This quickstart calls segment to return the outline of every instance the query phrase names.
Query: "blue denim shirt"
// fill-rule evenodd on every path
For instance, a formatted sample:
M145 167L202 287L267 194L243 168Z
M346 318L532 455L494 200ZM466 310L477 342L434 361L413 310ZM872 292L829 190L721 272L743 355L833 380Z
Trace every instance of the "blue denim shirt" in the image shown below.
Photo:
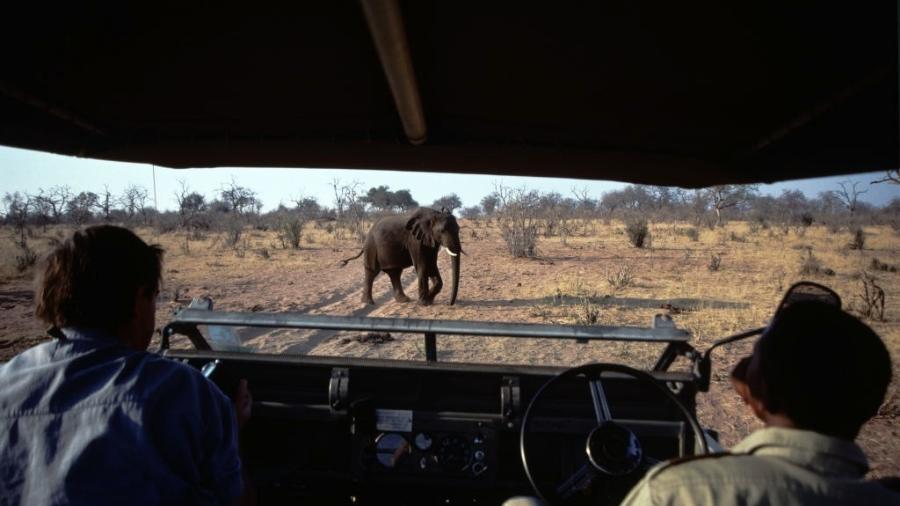
M0 505L127 504L131 505L184 504L229 504L242 492L235 414L230 400L194 368L156 355L127 349L114 338L97 331L63 329L67 339L45 343L27 350L0 367Z

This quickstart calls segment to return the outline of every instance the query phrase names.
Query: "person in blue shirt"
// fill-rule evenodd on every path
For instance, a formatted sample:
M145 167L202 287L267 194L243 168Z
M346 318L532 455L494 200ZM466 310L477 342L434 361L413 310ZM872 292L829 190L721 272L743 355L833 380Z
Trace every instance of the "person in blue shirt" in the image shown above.
M48 255L39 274L36 290L36 316L50 325L53 340L24 351L0 367L0 505L128 504L132 505L219 504L252 503L254 498L238 454L238 432L250 416L251 397L245 380L241 381L233 402L194 368L146 351L155 329L156 300L161 278L162 248L147 244L129 230L113 226L94 226L76 232Z

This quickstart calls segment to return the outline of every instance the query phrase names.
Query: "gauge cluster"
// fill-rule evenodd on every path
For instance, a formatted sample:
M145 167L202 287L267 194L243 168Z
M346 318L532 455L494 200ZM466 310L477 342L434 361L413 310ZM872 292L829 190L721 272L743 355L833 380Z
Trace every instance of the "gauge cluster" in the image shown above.
M449 419L433 413L419 413L407 411L411 423L376 424L376 430L370 433L361 433L355 438L356 470L362 477L376 475L386 478L393 476L400 478L414 476L420 477L453 478L469 480L484 480L493 476L496 467L497 433L490 420L462 419ZM411 429L402 431L397 428Z

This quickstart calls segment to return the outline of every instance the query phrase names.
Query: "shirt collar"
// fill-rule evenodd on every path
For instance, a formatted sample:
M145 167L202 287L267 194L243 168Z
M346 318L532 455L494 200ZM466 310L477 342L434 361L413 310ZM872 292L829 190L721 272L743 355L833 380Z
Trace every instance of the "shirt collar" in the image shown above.
M767 427L753 433L733 448L733 453L740 453L778 457L825 475L861 477L869 470L868 460L860 447L853 442L807 430L773 427Z
M95 328L63 327L61 331L67 340L101 341L105 343L108 342L118 343L119 339L113 334L105 330Z

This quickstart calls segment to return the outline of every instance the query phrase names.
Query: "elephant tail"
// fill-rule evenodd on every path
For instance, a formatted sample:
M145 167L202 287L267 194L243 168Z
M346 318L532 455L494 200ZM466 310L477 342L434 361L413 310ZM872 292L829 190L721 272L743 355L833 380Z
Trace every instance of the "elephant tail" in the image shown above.
M340 264L340 268L346 266L348 262L357 258L358 258L364 253L365 249L361 249L361 251L356 255L352 257L345 259L341 260Z

